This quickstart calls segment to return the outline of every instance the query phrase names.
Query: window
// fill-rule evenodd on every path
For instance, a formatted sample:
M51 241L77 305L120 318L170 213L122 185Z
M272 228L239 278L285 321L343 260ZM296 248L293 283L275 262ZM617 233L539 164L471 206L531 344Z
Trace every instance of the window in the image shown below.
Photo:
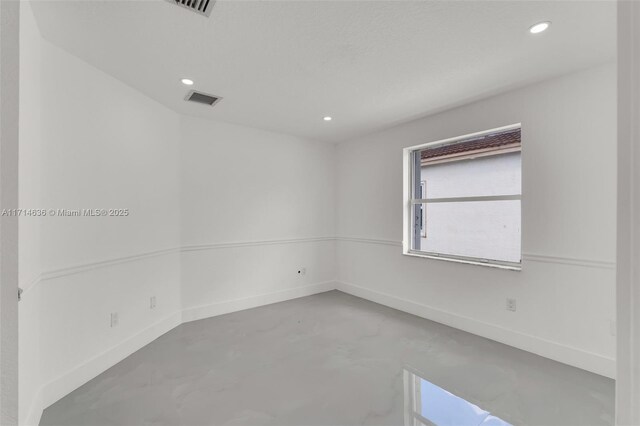
M405 149L405 234L403 249L405 254L510 268L519 269L521 262L521 148L520 125L507 127L418 146Z
M511 426L511 424L478 406L430 382L406 367L403 371L404 392L406 396L404 418L404 424L411 426L456 426L460 425L489 426Z
M425 238L427 237L426 232L426 218L425 211L422 207L424 206L420 205L420 222L421 234L421 238ZM421 181L421 197L419 197L423 199L426 198L426 181L422 180L424 181Z

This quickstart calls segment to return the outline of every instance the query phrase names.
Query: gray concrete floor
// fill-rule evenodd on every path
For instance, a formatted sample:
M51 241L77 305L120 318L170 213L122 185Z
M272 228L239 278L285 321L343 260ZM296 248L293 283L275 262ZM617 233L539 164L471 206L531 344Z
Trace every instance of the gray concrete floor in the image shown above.
M421 377L512 424L543 425L589 425L612 424L614 416L614 381L408 314L332 290L322 294L184 324L167 333L46 409L40 422L44 425L404 425L406 395L406 368L419 373Z

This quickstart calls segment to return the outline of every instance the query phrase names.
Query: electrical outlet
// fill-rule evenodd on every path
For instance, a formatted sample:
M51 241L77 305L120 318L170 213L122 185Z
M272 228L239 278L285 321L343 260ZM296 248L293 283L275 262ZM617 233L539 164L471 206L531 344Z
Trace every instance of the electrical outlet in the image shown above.
M296 272L300 275L306 275L306 267L302 267Z
M155 309L156 305L156 296L152 296L150 299L150 309Z
M508 298L506 300L506 309L509 311L515 312L516 310L516 299Z
M112 328L118 326L119 321L118 317L118 313L117 312L115 313L111 313L110 316L110 327Z

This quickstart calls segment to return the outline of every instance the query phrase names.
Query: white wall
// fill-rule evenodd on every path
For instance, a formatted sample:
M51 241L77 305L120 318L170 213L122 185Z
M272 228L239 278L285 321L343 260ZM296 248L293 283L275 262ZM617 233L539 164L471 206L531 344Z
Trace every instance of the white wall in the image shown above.
M638 182L640 163L640 45L637 41L640 37L640 4L633 1L619 1L618 7L618 189L617 270L617 368L616 393L616 425L640 425L640 251L640 189Z
M19 177L20 207L26 209L39 207L41 194L41 158L42 154L41 117L42 113L41 108L41 40L35 20L30 5L25 2L21 2L20 49L20 137L20 144L19 148L20 160ZM23 216L19 218L20 230L20 245L19 249L20 265L20 281L23 289L27 290L38 277L41 269L40 237L41 219L36 216Z
M21 206L27 208L65 209L88 208L129 208L128 217L47 217L41 220L21 219L21 285L28 288L21 303L21 392L20 411L21 423L36 422L42 409L134 350L136 345L125 343L133 338L138 344L179 323L181 310L179 257L180 235L179 165L180 119L175 113L40 38L28 6L23 6L23 64L21 88L25 97L21 107L21 126L24 131L21 141ZM110 328L110 312L119 313L119 327ZM151 295L157 298L157 309L148 308Z
M183 118L100 71L37 37L35 25L27 16L22 90L25 94L21 124L26 130L21 145L23 175L35 174L21 186L23 203L37 202L40 208L130 208L131 216L110 218L46 218L41 221L23 221L24 260L20 285L30 286L20 306L22 334L26 337L21 348L21 423L38 421L40 410L172 327L184 321L331 289L338 272L342 289L481 334L609 375L615 339L609 335L609 321L613 318L614 188L615 160L614 67L605 67L556 80L414 122L337 147L265 131L192 118ZM401 147L522 121L523 125L523 246L526 261L521 274L400 256L402 202ZM517 314L504 311L505 296L518 298ZM109 328L109 313L119 312L120 326ZM149 310L149 296L157 296L157 309ZM305 266L306 275L296 273Z
M608 65L545 82L402 125L352 141L338 145L338 277L341 289L608 376L614 375L615 338L610 331L615 315L615 273L616 83L615 65ZM511 124L522 122L522 227L523 271L516 272L401 255L402 220L402 148ZM505 311L506 297L517 298L517 313Z
M43 271L41 314L42 318L41 351L47 353L42 368L44 384L53 381L121 341L143 330L180 309L179 258L175 250L142 259L136 257L164 250L174 250L180 243L179 155L180 139L179 119L175 113L56 47L45 42L43 46L42 99L43 120L42 205L49 209L68 208L129 208L130 214L125 217L45 217L42 229L42 257ZM119 327L110 329L110 312L119 313ZM150 296L157 296L157 308L151 312L149 305ZM110 260L120 261L106 265L99 263Z
M54 113L43 115L44 152L42 205L48 208L130 208L128 217L48 217L44 219L42 232L44 281L42 285L42 330L41 350L48 352L43 364L43 383L56 380L90 359L180 309L179 258L175 252L123 264L97 265L77 274L74 266L125 258L179 247L179 166L175 160L179 155L179 119L174 113L56 47L45 43L43 54L43 109ZM119 313L119 327L111 329L109 321L111 312ZM150 296L156 296L158 307L151 312L148 308ZM56 398L44 395L45 405Z
M19 66L20 62L19 29L20 3L16 2L0 2L0 209L18 209L19 189L18 185L19 177ZM0 217L0 398L0 424L7 425L16 424L18 418L19 344L19 312L17 299L19 280L18 250L19 244L19 222L17 217L9 215Z
M335 146L270 132L228 124L185 117L182 121L182 245L182 296L184 308L190 310L186 319L204 317L218 303L318 285L332 284L335 277L334 260L334 190L335 184L334 161ZM297 274L299 268L306 268L306 275Z
M41 186L41 157L42 153L41 116L41 49L42 41L30 5L25 2L20 2L20 106L19 181L20 209L40 208ZM23 424L32 413L39 410L39 390L41 385L39 336L40 318L40 292L37 284L42 271L41 262L41 218L34 216L21 216L19 220L19 285L24 291L22 300L19 305L19 420Z
M129 208L129 217L46 217L40 220L22 219L21 286L27 289L20 305L21 349L20 424L37 424L42 409L181 322L333 289L335 276L335 146L251 128L182 117L41 38L27 3L23 3L23 48L21 141L22 207L48 209ZM119 326L110 328L110 313L119 313ZM157 308L149 309L149 297L157 297ZM296 272L305 267L305 275Z

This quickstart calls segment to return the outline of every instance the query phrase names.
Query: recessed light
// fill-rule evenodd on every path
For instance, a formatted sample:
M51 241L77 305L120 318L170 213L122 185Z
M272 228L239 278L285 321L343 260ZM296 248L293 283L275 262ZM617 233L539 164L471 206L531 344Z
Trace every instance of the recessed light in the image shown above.
M332 119L332 117L328 116L323 117L323 120L326 121L331 121Z
M545 22L541 22L534 25L529 28L529 32L533 34L537 34L542 32L548 29L552 22L546 21Z
M185 85L186 85L190 86L194 84L193 80L186 78L184 78L180 81Z

